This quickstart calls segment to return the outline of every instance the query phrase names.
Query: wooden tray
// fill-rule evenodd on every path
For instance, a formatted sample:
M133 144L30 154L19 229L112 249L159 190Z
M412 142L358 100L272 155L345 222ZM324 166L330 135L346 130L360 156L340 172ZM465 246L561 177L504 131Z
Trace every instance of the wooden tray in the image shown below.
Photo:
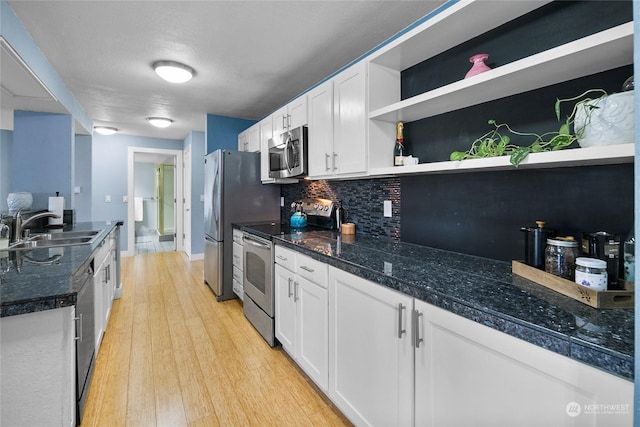
M530 266L518 261L512 260L512 272L543 286L595 308L633 308L634 304L634 294L633 283L623 281L625 290L599 291L585 287L571 281Z

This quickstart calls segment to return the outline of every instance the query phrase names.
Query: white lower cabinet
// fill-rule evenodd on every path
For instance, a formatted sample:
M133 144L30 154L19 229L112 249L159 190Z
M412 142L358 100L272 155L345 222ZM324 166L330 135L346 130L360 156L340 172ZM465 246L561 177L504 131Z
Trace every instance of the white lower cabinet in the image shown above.
M416 299L415 304L416 312L421 314L418 318L420 343L415 352L415 426L424 426L631 426L633 416L633 383L529 343Z
M276 336L285 350L299 365L305 372L323 391L327 392L328 382L328 310L327 265L314 260L309 257L276 246L275 284L276 330ZM293 264L296 272L290 270L278 263L278 255L282 258L286 257L290 260L295 260ZM291 267L291 262L283 264Z
M412 422L413 353L411 341L412 331L410 322L413 298L376 284L336 268L329 266L329 349L329 370L330 374L329 397L351 421L358 425L387 426L410 426Z

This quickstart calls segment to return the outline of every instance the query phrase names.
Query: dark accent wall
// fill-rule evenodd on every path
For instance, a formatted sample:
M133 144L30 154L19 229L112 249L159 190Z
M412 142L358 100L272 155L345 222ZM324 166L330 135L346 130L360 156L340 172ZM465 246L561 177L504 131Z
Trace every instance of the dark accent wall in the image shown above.
M329 181L325 180L313 181L302 181L298 184L282 185L281 193L285 200L285 206L281 211L282 221L287 223L291 214L290 206L292 202L305 198L323 198L342 202L342 206L346 211L346 221L356 223L356 234L364 235L386 239L398 239L400 235L400 178L389 178L387 179L373 179L342 181ZM383 200L392 200L392 218L384 218L383 213Z
M561 235L572 235L578 239L582 231L607 231L626 236L633 224L634 212L633 164L624 164L494 172L414 176L401 179L402 196L401 237L402 241L501 260L524 259L524 233L519 230L524 226L535 226L535 220L545 220L549 227L558 229Z

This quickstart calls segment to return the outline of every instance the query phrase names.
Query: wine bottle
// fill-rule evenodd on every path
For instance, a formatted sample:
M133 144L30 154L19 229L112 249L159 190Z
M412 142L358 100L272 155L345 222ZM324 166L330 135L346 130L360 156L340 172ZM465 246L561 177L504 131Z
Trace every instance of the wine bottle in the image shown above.
M394 166L404 166L404 156L406 155L405 151L403 133L403 122L398 122L396 126L397 133L396 138L394 149Z

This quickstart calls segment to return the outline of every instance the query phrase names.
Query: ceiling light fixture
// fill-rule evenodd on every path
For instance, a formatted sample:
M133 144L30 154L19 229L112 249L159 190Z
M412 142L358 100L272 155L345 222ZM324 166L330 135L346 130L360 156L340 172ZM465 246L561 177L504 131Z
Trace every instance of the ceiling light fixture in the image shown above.
M118 130L117 128L104 126L94 126L94 130L100 134L103 135L111 135L115 134Z
M158 75L167 81L174 83L183 83L189 81L195 73L194 69L186 65L173 61L157 61L152 64L153 68Z
M173 123L173 120L168 118L156 117L148 117L146 120L152 125L156 127L163 128L165 128L169 126Z

